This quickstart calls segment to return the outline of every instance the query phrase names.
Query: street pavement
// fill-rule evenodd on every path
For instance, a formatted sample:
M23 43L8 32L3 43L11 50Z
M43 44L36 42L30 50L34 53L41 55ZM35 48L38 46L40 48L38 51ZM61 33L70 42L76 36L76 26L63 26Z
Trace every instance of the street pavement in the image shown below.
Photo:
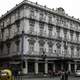
M18 78L14 80L61 80L60 77L55 77L51 78L53 77L49 78L51 77L45 78L28 78L24 77L26 78ZM68 79L69 80L80 80L80 77L69 76Z
M68 79L69 80L80 80L80 77L69 76ZM54 79L50 79L51 80L60 80L60 77L55 77ZM48 79L48 80L49 80L49 79Z

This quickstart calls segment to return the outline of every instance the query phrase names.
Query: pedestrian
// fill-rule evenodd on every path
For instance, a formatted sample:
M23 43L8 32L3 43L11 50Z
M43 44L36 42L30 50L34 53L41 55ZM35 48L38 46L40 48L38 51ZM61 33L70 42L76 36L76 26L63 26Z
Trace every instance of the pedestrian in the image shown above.
M61 79L59 80L65 80L64 70L62 70L61 75Z
M65 71L65 80L68 80L68 71Z

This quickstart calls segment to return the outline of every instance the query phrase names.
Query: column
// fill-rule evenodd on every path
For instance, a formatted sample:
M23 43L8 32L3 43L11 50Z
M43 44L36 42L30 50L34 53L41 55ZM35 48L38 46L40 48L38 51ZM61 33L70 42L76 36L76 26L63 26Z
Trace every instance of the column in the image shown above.
M48 74L48 63L49 62L45 61L45 74Z
M36 59L35 64L35 74L38 74L38 61Z
M69 62L68 67L69 72L71 72L71 62L70 64Z
M53 72L55 72L55 63L53 63Z
M23 68L23 71L22 69L23 74L28 74L28 63L26 59L25 62L25 68Z
M77 64L76 63L74 65L75 71L76 73L77 68Z

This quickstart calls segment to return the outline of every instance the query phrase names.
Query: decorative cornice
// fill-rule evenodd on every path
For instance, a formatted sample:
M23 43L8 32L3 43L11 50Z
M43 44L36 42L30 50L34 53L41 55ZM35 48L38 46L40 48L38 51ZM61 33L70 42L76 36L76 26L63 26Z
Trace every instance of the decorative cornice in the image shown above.
M2 16L1 16L0 20L4 18L5 17L10 14L18 8L25 4L29 5L33 7L33 5L36 9L36 7L42 10L49 12L53 14L55 14L62 17L75 21L79 23L80 23L80 21L79 20L74 18L75 17L71 17L66 14L61 13L65 11L64 10L63 8L58 8L58 11L53 9L50 9L44 6L42 6L37 3L37 4L33 2L31 2L27 0L26 1L22 1L21 3L17 5L9 11L7 11L7 13ZM59 14L59 12L60 12L60 13Z

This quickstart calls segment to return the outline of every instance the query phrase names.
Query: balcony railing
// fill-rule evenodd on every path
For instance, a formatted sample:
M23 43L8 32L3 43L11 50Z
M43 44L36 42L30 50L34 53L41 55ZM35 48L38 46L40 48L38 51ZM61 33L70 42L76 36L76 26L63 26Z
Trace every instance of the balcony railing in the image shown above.
M72 40L68 38L63 38L59 36L54 35L48 36L50 35L45 32L41 33L41 34L37 32L33 31L34 32L29 31L26 33L33 35L40 36L48 38L55 39L62 41L65 41L73 43L77 44L75 43L80 44L80 43L79 39L78 41L76 40ZM15 34L16 34L16 33L15 32Z

